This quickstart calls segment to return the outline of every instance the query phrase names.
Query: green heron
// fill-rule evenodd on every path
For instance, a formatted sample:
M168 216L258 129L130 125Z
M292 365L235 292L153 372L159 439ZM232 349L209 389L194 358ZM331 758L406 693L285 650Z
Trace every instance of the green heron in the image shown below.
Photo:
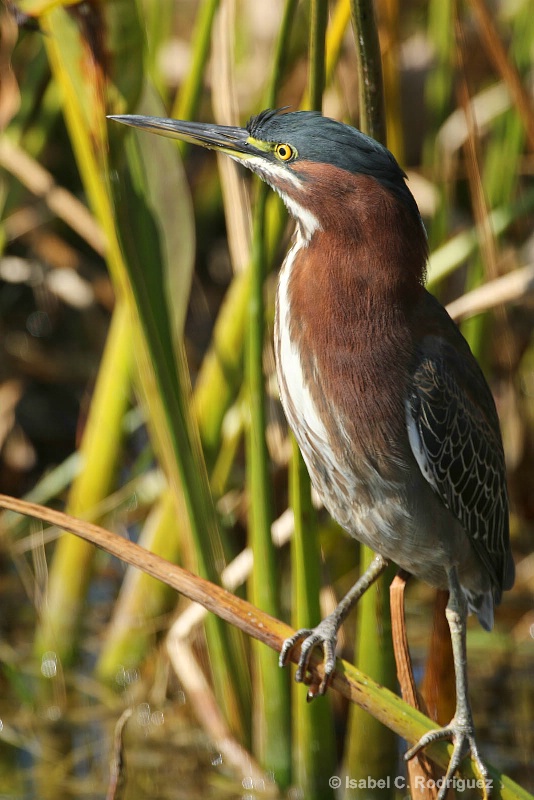
M405 755L408 760L432 741L450 738L454 746L440 798L469 748L484 778L488 774L478 752L467 688L466 616L472 610L486 630L492 628L494 606L515 580L510 545L505 465L497 412L486 380L460 331L437 300L423 288L428 252L425 230L416 204L396 159L384 146L352 127L316 113L265 110L241 128L129 115L112 117L120 122L223 152L254 172L281 196L296 225L296 236L280 272L276 307L275 344L279 390L286 415L302 452L313 484L328 511L348 533L377 552L373 562L332 613L313 630L300 630L285 642L279 662L284 666L294 645L301 644L296 680L305 680L314 647L323 647L325 679L312 694L324 692L334 671L337 631L352 607L391 561L434 587L449 589L447 616L452 638L456 680L456 711L450 724L427 734Z

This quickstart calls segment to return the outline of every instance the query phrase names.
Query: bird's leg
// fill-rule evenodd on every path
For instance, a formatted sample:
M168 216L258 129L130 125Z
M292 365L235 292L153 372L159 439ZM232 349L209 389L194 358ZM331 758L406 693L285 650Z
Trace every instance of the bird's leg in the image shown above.
M455 566L448 571L449 590L450 594L446 612L451 634L455 671L456 693L456 710L453 718L447 726L427 733L405 755L405 760L409 760L430 743L445 739L451 740L453 744L453 751L446 774L439 791L438 800L444 800L452 779L464 756L470 752L484 781L485 787L484 795L486 799L490 796L491 785L487 769L480 756L475 738L474 724L468 694L467 671L466 634L467 603L460 586L456 569Z
M333 674L335 667L335 654L338 630L356 603L364 593L378 578L384 571L388 565L388 561L380 555L376 555L366 570L340 602L332 613L323 620L313 629L300 629L292 636L284 641L280 655L279 662L281 667L286 665L291 651L297 643L302 642L299 660L295 678L297 682L304 682L309 666L312 653L316 646L322 646L324 655L324 677L318 689L308 693L308 700L325 693Z

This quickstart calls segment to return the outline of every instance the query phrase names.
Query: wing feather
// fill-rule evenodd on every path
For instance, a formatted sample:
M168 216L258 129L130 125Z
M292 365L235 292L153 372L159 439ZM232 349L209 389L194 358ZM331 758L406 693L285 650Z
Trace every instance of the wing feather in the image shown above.
M412 451L425 477L446 506L461 523L482 563L491 577L497 603L503 588L509 588L509 518L504 457L498 419L493 399L480 369L472 356L467 359L445 340L433 337L423 341L418 355L407 405L407 424Z

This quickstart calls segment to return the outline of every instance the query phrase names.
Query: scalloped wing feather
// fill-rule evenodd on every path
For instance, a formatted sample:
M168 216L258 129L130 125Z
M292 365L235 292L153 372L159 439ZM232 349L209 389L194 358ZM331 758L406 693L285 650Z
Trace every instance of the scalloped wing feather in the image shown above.
M444 504L461 523L474 549L490 576L493 584L495 601L499 602L502 590L513 584L513 569L509 548L509 524L505 464L497 414L492 396L480 369L473 358L460 358L452 345L441 339L422 343L406 407L408 432L412 450L423 475L440 497Z

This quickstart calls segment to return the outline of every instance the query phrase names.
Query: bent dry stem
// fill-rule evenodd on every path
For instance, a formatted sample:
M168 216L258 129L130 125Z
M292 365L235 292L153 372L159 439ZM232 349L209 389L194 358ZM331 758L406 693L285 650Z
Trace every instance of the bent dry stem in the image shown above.
M284 641L295 632L287 625L273 618L219 586L166 561L132 542L102 528L48 508L0 494L0 507L29 516L68 531L90 542L112 555L162 581L193 601L201 604L209 611L280 653ZM351 665L338 659L331 686L351 702L355 702L387 726L410 744L415 744L422 735L436 727L432 721ZM493 784L493 798L505 800L534 800L530 794L509 778L490 766L489 777ZM449 762L452 746L440 741L429 746L427 755L440 766L446 768ZM314 654L309 667L317 674L316 682L321 683L324 672L319 654ZM461 776L471 779L479 777L474 770L470 759L461 764ZM290 659L297 664L300 650L296 648Z

